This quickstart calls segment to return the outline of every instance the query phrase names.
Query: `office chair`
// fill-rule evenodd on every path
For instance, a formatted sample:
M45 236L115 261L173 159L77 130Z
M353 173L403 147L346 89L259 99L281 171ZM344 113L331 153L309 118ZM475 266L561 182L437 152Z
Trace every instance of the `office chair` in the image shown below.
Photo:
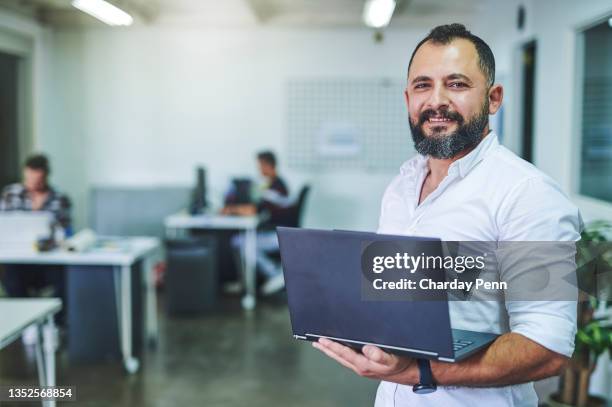
M305 202L310 190L310 185L306 184L301 189L299 193L297 198L293 204L285 209L284 217L284 221L282 225L280 224L276 226L296 227L300 227L302 222L303 217L305 210ZM276 250L268 253L271 258L280 263L280 250Z
M310 190L310 185L304 185L300 191L299 195L294 204L286 208L287 212L287 224L281 226L296 227L300 227L302 220L304 212L305 202Z

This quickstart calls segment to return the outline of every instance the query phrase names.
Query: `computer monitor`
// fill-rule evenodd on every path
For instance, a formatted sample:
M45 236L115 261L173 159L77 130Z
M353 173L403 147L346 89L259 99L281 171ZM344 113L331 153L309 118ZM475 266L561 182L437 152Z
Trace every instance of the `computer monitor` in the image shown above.
M252 203L252 183L251 179L245 178L236 178L232 180L234 194L232 203L237 204L247 204Z
M203 213L208 205L207 200L206 175L206 171L204 167L200 166L196 168L196 184L193 190L192 199L190 205L190 213L194 215Z

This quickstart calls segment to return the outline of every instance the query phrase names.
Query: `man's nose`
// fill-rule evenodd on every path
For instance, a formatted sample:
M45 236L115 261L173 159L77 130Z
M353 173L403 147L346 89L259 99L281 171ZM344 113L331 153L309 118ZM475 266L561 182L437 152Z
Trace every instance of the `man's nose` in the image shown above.
M445 87L441 85L435 85L432 89L430 96L427 102L427 108L434 110L437 110L443 107L448 108L450 102Z

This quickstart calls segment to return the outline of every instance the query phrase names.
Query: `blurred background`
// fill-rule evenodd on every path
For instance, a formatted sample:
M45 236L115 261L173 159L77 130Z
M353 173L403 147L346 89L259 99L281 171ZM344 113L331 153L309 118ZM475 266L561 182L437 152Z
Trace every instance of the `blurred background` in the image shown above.
M275 224L331 229L376 231L383 190L404 161L414 155L403 94L409 57L417 43L436 25L459 22L488 43L496 56L496 81L505 87L504 106L490 121L503 144L554 178L589 221L612 220L612 5L606 0L465 0L450 2L442 0L115 0L0 0L0 188L18 198L21 184L27 186L28 171L43 178L42 205L8 199L0 211L0 261L5 282L1 296L12 297L7 278L31 298L61 297L64 305L27 303L0 311L0 323L10 327L0 342L0 385L49 383L49 374L40 376L41 366L55 365L57 385L76 387L77 406L159 406L182 405L231 406L353 406L373 404L377 383L354 376L306 345L293 340L282 284L274 279L280 266L276 247L264 248L271 272L261 262L260 243ZM612 366L604 353L587 383L591 393L612 398ZM56 326L56 357L36 355L51 325ZM537 384L542 403L558 388L557 379ZM51 218L21 212L46 208ZM272 202L271 211L262 210L261 202ZM22 270L31 277L10 279Z

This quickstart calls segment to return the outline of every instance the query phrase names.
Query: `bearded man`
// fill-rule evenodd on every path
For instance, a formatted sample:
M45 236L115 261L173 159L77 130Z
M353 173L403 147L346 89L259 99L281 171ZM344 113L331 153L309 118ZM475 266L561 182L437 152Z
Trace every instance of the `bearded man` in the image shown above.
M449 241L578 241L582 224L579 212L551 178L501 145L495 133L489 130L488 116L497 113L502 103L503 87L495 82L495 65L493 53L486 43L458 23L436 27L417 46L410 59L405 97L413 140L418 155L406 162L388 187L383 197L378 231L385 234L433 236ZM328 339L320 339L314 346L344 366L363 376L381 380L375 403L376 407L397 406L537 406L538 400L531 382L561 373L573 351L576 328L576 301L513 301L500 295L497 301L449 302L449 309L453 328L501 334L491 346L472 357L457 363L431 361L432 378L439 388L431 394L416 394L411 387L422 379L423 371L415 359L389 354L377 347L366 344L360 353Z

